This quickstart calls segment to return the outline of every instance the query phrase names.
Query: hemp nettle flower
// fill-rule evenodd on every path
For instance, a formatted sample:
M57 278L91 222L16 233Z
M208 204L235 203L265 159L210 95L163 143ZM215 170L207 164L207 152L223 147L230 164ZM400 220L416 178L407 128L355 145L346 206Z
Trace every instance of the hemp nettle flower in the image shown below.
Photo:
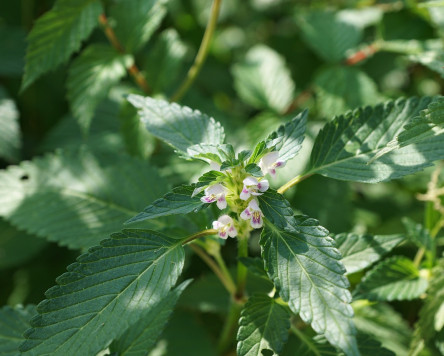
M223 215L218 218L218 220L213 222L213 229L217 229L218 231L218 236L223 239L227 239L228 236L233 237L237 236L237 231L235 227L234 226L234 222L232 218L227 215Z
M264 216L262 212L259 207L258 201L256 199L252 199L249 204L247 208L240 214L240 217L245 220L250 220L250 225L254 228L261 228L263 225L263 221L262 217Z
M226 192L226 188L221 184L217 183L219 184L216 184L212 185L205 189L205 194L201 199L202 202L207 203L212 203L216 201L217 203L217 207L221 210L226 208L227 206L227 202L225 196Z
M279 156L279 152L278 151L274 151L268 153L262 157L261 161L259 162L259 166L264 174L265 174L269 173L273 178L276 174L276 169L278 168L282 168L286 165L285 161L278 160Z
M249 199L251 195L256 196L261 195L269 188L269 184L268 180L264 179L260 181L253 177L248 177L243 180L243 182L244 186L240 195L240 200L245 200Z
M209 162L210 168L210 170L219 171L220 171L220 167L221 165L215 161L211 161Z

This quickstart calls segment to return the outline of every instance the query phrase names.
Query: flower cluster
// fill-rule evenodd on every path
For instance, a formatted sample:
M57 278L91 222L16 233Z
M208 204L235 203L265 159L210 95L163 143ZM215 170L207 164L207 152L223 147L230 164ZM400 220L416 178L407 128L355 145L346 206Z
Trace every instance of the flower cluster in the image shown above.
M238 198L249 205L239 214L241 219L250 221L250 226L255 229L263 227L263 215L256 197L261 195L269 189L269 183L267 179L248 176L242 180L243 186ZM217 183L209 186L204 190L204 195L200 200L205 203L212 203L216 202L217 207L221 210L225 209L228 205L226 196L231 192L223 183ZM213 222L213 229L218 230L218 236L223 239L237 236L236 221L232 219L229 215L221 215L218 220ZM276 151L265 154L259 162L259 166L264 174L270 174L273 178L276 174L276 169L284 167L286 162L279 159L279 153ZM210 169L220 171L220 166L215 162L210 162ZM232 171L227 171L229 175ZM197 191L201 191L202 187ZM233 191L237 190L232 188Z

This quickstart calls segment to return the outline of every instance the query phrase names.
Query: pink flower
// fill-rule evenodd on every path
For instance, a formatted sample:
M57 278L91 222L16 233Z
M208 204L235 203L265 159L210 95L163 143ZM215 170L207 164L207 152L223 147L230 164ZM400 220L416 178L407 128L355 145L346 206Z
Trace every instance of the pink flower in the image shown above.
M252 199L249 204L247 208L240 214L240 217L245 220L250 220L250 225L254 228L261 228L263 225L263 221L262 217L264 216L262 212L259 207L258 202L256 199Z
M273 178L276 174L276 169L281 168L283 168L286 164L286 162L278 159L279 157L279 153L278 151L274 151L268 153L262 157L261 161L259 162L259 166L264 174L265 174L269 173Z
M264 179L260 181L253 177L248 177L243 180L243 182L244 186L240 195L240 199L243 200L248 200L251 195L256 196L261 195L269 188L269 184L268 180Z
M216 201L217 203L217 207L221 210L226 208L227 206L227 202L225 196L226 192L226 188L220 184L216 184L212 185L205 189L205 194L201 199L202 202L207 203L212 203Z
M237 231L234 225L233 219L229 216L227 215L223 215L218 218L218 220L213 222L213 229L217 229L218 231L218 236L223 239L227 239L228 236L233 237L237 236Z

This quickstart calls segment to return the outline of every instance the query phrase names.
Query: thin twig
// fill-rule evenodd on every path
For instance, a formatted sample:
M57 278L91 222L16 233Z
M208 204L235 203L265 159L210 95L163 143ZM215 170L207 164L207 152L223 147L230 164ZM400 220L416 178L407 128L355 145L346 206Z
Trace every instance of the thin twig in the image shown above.
M114 48L120 53L125 54L125 50L123 46L118 39L112 27L111 27L105 14L100 14L98 20L102 27L104 32L109 41ZM150 94L150 88L148 84L146 79L134 62L130 67L127 68L128 73L131 75L137 84L146 94Z
M208 53L210 43L216 27L217 21L222 0L214 0L212 7L210 16L202 41L194 62L192 66L189 70L185 79L179 88L172 96L170 101L176 102L180 100L185 94L198 75L204 63Z
M295 185L304 180L312 175L313 174L308 174L304 175L301 175L297 176L286 183L280 187L277 191L280 194L282 194Z

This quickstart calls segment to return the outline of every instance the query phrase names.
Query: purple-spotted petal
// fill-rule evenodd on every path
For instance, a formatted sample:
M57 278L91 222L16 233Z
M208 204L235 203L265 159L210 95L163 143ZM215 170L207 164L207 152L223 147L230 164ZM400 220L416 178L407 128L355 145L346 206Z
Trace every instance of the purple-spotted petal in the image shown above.
M216 197L214 195L212 196L204 196L200 198L201 201L205 203L214 203L212 202L216 201Z
M234 237L237 236L237 231L235 227L233 226L231 226L228 230L228 234L230 237Z
M218 236L223 239L227 239L228 235L226 231L225 230L221 230L220 232L219 230Z
M261 215L262 215L260 210L258 210L253 212L250 222L250 225L254 228L261 228L263 225L263 220Z
M225 209L227 206L227 202L224 195L221 195L217 200L217 207L221 210Z
M249 220L251 217L251 213L249 208L246 208L240 215L240 217L244 220Z
M269 184L268 180L264 179L260 181L257 186L258 186L259 191L264 192L269 189Z
M240 197L241 200L247 200L250 196L251 195L249 189L247 189L244 185L244 187L239 197Z

